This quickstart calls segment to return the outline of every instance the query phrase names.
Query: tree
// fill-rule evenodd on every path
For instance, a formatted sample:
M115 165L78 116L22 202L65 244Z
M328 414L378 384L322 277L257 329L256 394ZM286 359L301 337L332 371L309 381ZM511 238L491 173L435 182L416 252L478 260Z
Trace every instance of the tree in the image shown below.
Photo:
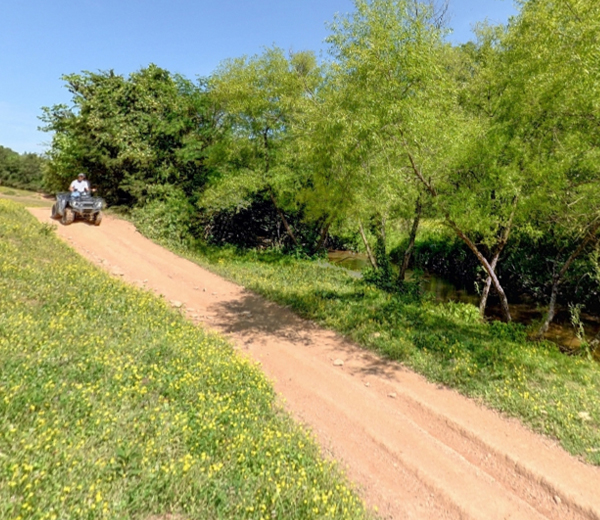
M404 197L403 206L416 209L414 222L418 225L421 206L417 201L421 193L426 194L433 209L442 219L470 248L488 273L501 300L506 319L511 320L506 297L493 268L468 233L492 235L498 230L497 220L480 210L476 221L469 209L480 204L477 197L469 196L474 185L472 175L463 176L471 182L460 179L459 157L481 134L480 123L458 104L459 95L450 61L451 49L442 39L443 33L430 6L422 3L417 9L414 0L357 0L355 14L337 19L332 27L333 33L329 39L335 60L334 70L342 78L339 82L346 93L345 106L354 129L354 149L360 151L355 162L357 172L376 155L389 165L387 177L399 180L402 187L397 190L397 202ZM383 193L390 182L376 182L376 189ZM372 180L363 175L363 184Z
M537 233L554 235L557 246L557 258L553 261L548 311L539 333L545 332L554 317L560 284L565 274L575 259L597 240L600 223L600 172L597 167L600 156L600 72L600 52L598 48L600 4L593 0L566 0L559 2L548 0L531 0L522 4L521 14L512 21L503 40L498 75L504 89L501 101L497 106L497 116L513 149L518 151L520 165L533 186L527 220Z
M210 93L213 103L221 110L220 137L211 150L211 164L217 169L218 174L203 197L202 206L213 211L232 210L236 211L249 207L256 198L265 194L276 210L291 240L297 246L301 245L284 212L296 207L295 192L297 171L293 168L293 160L288 152L291 140L291 129L295 124L305 102L314 92L321 79L314 55L310 53L296 53L287 58L281 48L266 49L262 55L225 61L210 79Z
M18 153L7 147L0 146L0 179L3 184L11 185L18 179L20 168L20 158Z
M44 158L37 154L33 153L28 153L20 154L6 147L0 146L0 184L16 188L34 190L38 190L42 188L43 169L45 164Z
M125 77L109 72L73 74L62 77L73 96L73 106L59 105L44 109L45 130L55 132L49 153L50 165L46 181L49 187L62 190L79 170L86 171L93 182L99 186L106 197L112 204L129 204L142 203L154 186L171 184L183 190L189 195L205 183L204 151L211 139L212 120L202 85L197 86L154 65Z
M356 1L354 14L337 18L331 27L332 33L328 39L334 60L327 83L320 93L320 103L314 108L307 132L309 139L303 148L312 154L313 180L312 213L320 211L355 221L373 265L384 272L388 263L385 240L387 223L391 220L410 217L416 207L419 215L421 205L416 203L420 190L412 173L409 156L432 157L440 150L433 150L439 143L431 134L432 110L444 103L443 98L434 105L433 100L440 85L437 77L438 55L441 45L440 33L430 21L434 12L427 6L413 1ZM364 228L364 223L376 235L378 255L373 255ZM426 150L421 145L426 142L430 148Z

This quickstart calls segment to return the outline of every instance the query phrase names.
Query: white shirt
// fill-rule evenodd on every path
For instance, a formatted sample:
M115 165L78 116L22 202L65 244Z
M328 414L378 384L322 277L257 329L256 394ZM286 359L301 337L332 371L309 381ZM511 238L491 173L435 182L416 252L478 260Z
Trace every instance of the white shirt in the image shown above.
M87 180L84 180L80 181L77 179L71 182L70 188L73 188L73 191L76 191L80 193L84 193L85 191L89 191L89 184Z

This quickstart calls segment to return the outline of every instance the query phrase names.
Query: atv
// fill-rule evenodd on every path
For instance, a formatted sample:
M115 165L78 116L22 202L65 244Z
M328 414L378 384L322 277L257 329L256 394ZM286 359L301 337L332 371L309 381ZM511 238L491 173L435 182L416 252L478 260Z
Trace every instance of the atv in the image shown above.
M56 201L52 207L52 211L51 215L53 219L60 219L63 225L69 225L77 218L82 219L99 226L102 220L102 210L105 206L104 200L100 197L93 196L88 193L76 194L69 192L61 192L56 194Z

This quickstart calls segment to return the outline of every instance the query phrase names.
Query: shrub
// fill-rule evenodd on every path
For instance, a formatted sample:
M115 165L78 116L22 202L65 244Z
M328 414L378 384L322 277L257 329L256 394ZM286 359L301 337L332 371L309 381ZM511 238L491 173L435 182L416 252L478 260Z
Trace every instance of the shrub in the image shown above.
M176 244L186 243L191 239L195 210L183 191L173 187L165 186L160 186L153 191L144 205L134 208L132 215L133 220L143 234L154 240Z

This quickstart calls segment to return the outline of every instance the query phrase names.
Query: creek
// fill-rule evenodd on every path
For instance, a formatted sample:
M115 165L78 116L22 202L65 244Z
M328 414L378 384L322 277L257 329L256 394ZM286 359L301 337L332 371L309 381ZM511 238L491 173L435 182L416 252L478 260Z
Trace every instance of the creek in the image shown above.
M433 295L438 302L447 302L451 301L472 304L478 307L480 296L473 290L456 287L453 283L442 277L428 273L424 273L421 282L424 291ZM544 338L558 344L564 352L575 352L581 346L581 342L577 337L575 329L571 323L571 317L568 307L559 307L557 314ZM347 269L356 274L369 267L370 265L367 255L348 251L329 251L328 258L330 263ZM541 321L543 317L543 309L535 303L524 300L524 301L509 303L510 312L515 322L527 325ZM581 312L581 318L587 338L594 338L600 331L600 317ZM485 315L488 320L501 320L502 316L500 306L495 304L491 293ZM408 279L415 276L410 270L407 274Z

